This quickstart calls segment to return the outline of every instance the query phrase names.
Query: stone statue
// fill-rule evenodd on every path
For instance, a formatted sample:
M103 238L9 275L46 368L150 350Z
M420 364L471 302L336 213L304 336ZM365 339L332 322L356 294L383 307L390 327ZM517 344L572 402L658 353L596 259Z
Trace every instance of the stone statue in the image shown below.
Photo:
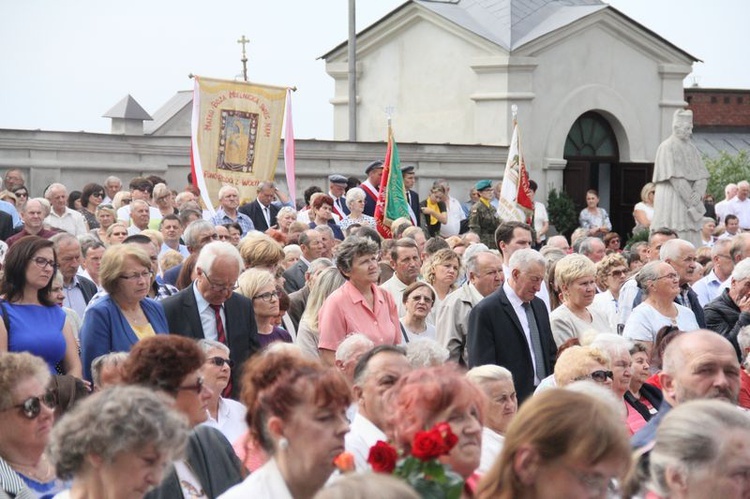
M679 110L674 113L672 135L660 144L656 154L653 181L656 186L654 198L654 213L651 228L667 227L676 231L680 238L693 243L697 248L702 245L701 232L701 223L705 210L702 200L706 190L709 174L703 163L700 153L690 139L692 134L692 110Z

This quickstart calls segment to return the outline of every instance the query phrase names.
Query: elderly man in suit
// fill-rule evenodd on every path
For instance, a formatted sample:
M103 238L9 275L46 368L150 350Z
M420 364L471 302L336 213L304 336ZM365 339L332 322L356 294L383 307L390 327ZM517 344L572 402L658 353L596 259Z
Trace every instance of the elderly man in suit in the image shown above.
M255 230L263 232L277 225L277 216L280 208L272 203L276 196L277 189L275 183L270 181L264 181L259 184L257 190L256 200L241 206L238 211L248 216L254 225Z
M502 287L479 302L472 310L469 317L468 352L469 368L486 364L496 364L509 369L512 373L520 403L532 394L535 388L544 378L553 373L557 350L552 333L547 309L543 301L535 295L544 284L546 260L542 255L531 249L522 249L514 252L509 262L510 270Z
M231 394L235 399L239 394L239 381L241 377L241 367L248 358L259 349L257 328L251 299L234 292L237 279L243 266L243 262L239 252L234 246L227 242L217 241L205 245L200 251L196 264L197 277L193 284L176 294L162 301L163 306L171 333L197 339L211 339L225 344L230 350L229 356L236 366L232 371L232 378L224 395Z
M338 222L350 214L350 210L346 204L346 200L345 196L348 179L344 176L339 174L333 174L328 177L329 183L329 191L328 195L333 199L333 213L339 218L334 221Z
M322 257L325 249L323 242L323 237L321 233L314 229L310 229L300 234L299 243L302 253L298 262L297 262L283 273L285 280L284 290L289 294L301 289L305 286L305 274L311 262L316 259Z

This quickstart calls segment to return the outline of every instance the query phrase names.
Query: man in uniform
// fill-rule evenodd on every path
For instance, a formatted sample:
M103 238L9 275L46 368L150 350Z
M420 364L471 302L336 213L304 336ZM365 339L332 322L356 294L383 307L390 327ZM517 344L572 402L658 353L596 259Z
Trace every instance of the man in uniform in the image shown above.
M490 180L480 180L475 184L475 188L479 194L479 199L472 207L469 217L469 229L479 235L481 240L488 248L493 249L497 248L495 240L495 231L497 227L501 222L496 213L496 209L491 206L490 201L493 196L492 184Z

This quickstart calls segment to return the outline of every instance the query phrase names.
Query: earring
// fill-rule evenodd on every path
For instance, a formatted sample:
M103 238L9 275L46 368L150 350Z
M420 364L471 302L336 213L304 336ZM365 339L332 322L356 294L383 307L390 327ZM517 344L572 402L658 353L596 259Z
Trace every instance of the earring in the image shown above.
M289 445L289 441L285 437L281 437L278 444L280 449L284 451L288 449Z

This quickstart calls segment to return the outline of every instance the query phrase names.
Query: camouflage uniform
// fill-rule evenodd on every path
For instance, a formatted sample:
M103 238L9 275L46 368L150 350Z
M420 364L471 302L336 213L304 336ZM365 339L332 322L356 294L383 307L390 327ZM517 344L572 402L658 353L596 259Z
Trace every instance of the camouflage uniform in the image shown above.
M470 212L468 224L471 231L478 234L482 242L491 249L497 249L496 243L494 237L495 231L497 227L501 222L494 209L491 205L488 207L480 200L473 205Z

